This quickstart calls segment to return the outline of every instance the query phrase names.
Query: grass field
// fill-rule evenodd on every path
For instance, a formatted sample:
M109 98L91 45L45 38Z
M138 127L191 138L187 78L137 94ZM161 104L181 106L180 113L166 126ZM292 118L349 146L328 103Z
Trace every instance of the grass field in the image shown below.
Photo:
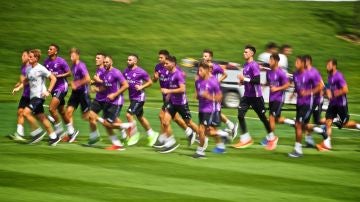
M124 68L127 53L136 52L141 56L141 65L150 72L157 61L157 50L166 48L179 58L188 56L199 57L203 48L213 48L216 58L242 63L242 47L249 43L254 44L260 53L267 42L288 43L294 46L294 55L290 58L292 62L297 54L307 53L313 55L315 66L320 68L325 80L324 61L329 57L337 57L349 85L349 107L352 119L360 122L360 87L358 83L360 46L338 39L336 35L346 33L360 34L359 2L327 3L321 2L201 0L184 1L146 0L137 0L130 4L109 1L91 0L67 1L22 1L1 1L0 28L0 201L196 201L360 201L360 131L334 129L333 144L335 150L322 154L313 149L304 149L305 156L300 159L289 159L286 154L292 150L294 141L294 128L280 125L276 132L280 137L279 146L274 152L265 151L258 143L266 133L262 125L251 110L247 115L248 127L256 142L252 147L242 150L228 148L225 155L215 155L209 151L215 146L212 141L209 147L208 159L198 160L188 157L194 153L195 147L188 148L182 131L174 125L174 133L182 145L174 153L162 155L145 146L145 137L137 145L122 152L111 152L98 148L83 147L80 143L85 143L89 132L88 124L75 115L75 125L81 132L78 142L74 144L61 144L56 147L48 147L45 142L35 145L17 144L4 137L15 130L16 110L19 95L11 96L10 92L18 76L21 50L27 48L40 48L45 54L49 43L58 43L62 49L60 55L69 60L67 52L74 45L82 50L82 58L88 66L90 72L94 72L94 54L100 50L114 56L116 66ZM154 129L159 130L157 115L160 105L158 83L146 91L149 96L145 114L149 119ZM187 84L191 110L197 111L193 93L193 84L190 77ZM223 112L236 121L236 110L224 108ZM103 140L98 147L106 146L110 143L101 127ZM288 117L294 117L294 112L283 112ZM194 120L197 120L197 114L193 112ZM317 142L321 137L315 136Z

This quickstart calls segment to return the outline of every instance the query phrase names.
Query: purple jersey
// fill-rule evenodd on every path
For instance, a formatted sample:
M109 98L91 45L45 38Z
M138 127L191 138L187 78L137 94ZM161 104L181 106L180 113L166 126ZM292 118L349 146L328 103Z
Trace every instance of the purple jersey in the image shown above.
M123 82L126 81L120 70L119 70L114 67L109 70L106 70L103 75L103 83L106 88L106 95L117 92L120 89ZM123 96L123 94L118 95L113 101L111 101L107 98L106 97L105 102L110 103L116 105L123 105L124 101Z
M80 61L78 64L73 64L71 70L74 78L73 81L77 81L83 79L87 74L88 76L88 71L86 66L85 63L84 63ZM89 89L88 84L84 84L86 85L80 86L75 90L80 91L85 93L89 93Z
M159 76L160 89L161 88L169 88L170 71L165 68L163 64L159 63L155 66L155 72L157 72ZM180 67L176 66L177 69L182 72L182 69ZM163 100L165 100L166 94L163 94Z
M176 68L175 71L170 73L169 89L175 89L179 88L181 84L186 85L185 81L185 77L182 71L181 71ZM182 93L172 93L170 96L170 102L174 105L183 105L187 103L186 93L184 92Z
M95 100L100 101L98 102L102 102L106 101L107 95L107 94L106 90L102 90L104 91L100 91L96 93ZM99 78L103 81L105 71L106 71L104 67L98 67L96 70L96 76L97 74ZM99 88L105 85L101 83L96 83L96 86Z
M219 105L220 104L213 99L213 100L206 99L202 97L202 93L206 92L213 96L214 99L215 95L221 93L219 82L215 76L213 76L208 79L204 80L203 79L199 79L195 81L195 86L199 101L199 112L208 113L216 112L220 111Z
M347 84L342 74L338 71L337 71L333 74L328 76L328 81L329 89L331 90L332 94L336 90L342 89L343 87L347 85ZM346 106L347 104L347 99L346 95L341 95L343 96L334 97L330 100L330 104L328 105L341 106Z
M25 97L29 98L30 96L30 89L29 84L26 84L24 87L22 96ZM26 77L26 70L28 66L31 66L29 65L23 64L21 67L21 75L25 77Z
M44 62L44 66L53 74L57 77L57 75L63 74L70 71L70 69L68 65L64 59L60 57L57 56L55 60L51 60L51 58L47 58ZM63 78L57 78L56 84L55 85L52 91L54 92L55 91L66 92L68 89L68 85L67 81L65 77L61 77Z
M217 78L218 78L225 73L224 72L224 71L219 64L215 63L212 63L213 67L211 74Z
M257 76L260 76L260 70L259 66L256 61L253 61L249 63L245 63L243 69L243 73L244 77L246 77L252 79ZM261 86L260 84L253 84L249 82L244 82L245 91L244 94L245 97L262 97Z
M124 71L124 76L127 81L129 84L129 89L128 87L129 93L129 99L141 102L145 101L145 91L143 90L138 91L135 87L137 85L141 85L145 82L146 82L150 80L150 78L147 72L140 67L132 68L127 67Z
M312 86L312 88L315 88L322 80L321 74L319 72L315 67L313 67L309 70L308 71L310 76L310 80L312 80L315 85L316 86ZM320 92L316 94L314 94L314 105L318 105L322 99L322 94L321 96Z
M279 67L275 70L273 70L267 71L266 76L267 82L270 86L270 87L274 86L275 87L283 86L285 84L289 81L284 70L281 68ZM269 102L277 101L278 102L284 102L285 94L285 90L281 90L283 91L271 92L270 90Z
M297 71L293 74L295 87L295 91L297 94L297 105L307 105L312 107L313 103L313 95L311 95L303 96L299 93L304 90L308 90L312 89L313 85L313 80L310 79L311 76L310 76L308 71L305 70L302 72Z

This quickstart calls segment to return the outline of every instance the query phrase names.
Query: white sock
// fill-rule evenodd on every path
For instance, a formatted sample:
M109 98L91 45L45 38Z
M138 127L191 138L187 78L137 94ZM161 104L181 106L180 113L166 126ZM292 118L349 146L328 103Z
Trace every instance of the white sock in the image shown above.
M188 126L185 130L185 132L186 136L190 136L193 132L193 130L189 127Z
M220 129L219 128L216 132L216 134L222 137L227 137L230 135L228 133Z
M331 148L331 139L329 136L328 138L323 141L325 142L323 142L326 147Z
M65 126L67 126L68 134L73 134L75 130L72 123L69 123Z
M291 119L286 118L285 120L284 118L284 123L291 125L294 125L295 123L295 121Z
M31 135L32 136L39 135L37 134L42 133L43 129L40 127L36 129L30 133Z
M23 125L19 124L17 124L17 132L20 136L24 136L24 129Z
M101 117L97 117L97 121L101 123L104 123L104 119Z
M267 140L274 140L275 138L275 136L273 132L270 132L266 137Z
M125 129L122 129L121 132L121 136L124 140L125 139L127 138L127 134Z
M228 119L226 122L227 127L232 130L235 128L233 127L235 127L233 122L232 122Z
M356 128L360 130L360 124L356 124Z
M150 136L154 134L154 132L151 127L147 132L146 130L147 135Z
M169 136L171 137L166 138L165 143L164 147L165 146L166 147L170 147L174 145L175 143L176 145L176 141L173 135Z
M112 135L110 136L109 137L110 141L111 139L112 144L118 146L122 146L122 145L120 141L117 137L116 135Z
M216 147L221 149L225 149L225 144L222 142L219 143L218 144L217 142Z
M57 137L56 133L55 132L51 132L53 133L49 134L49 137L52 139L56 139Z
M314 141L312 135L310 134L306 135L305 136L305 141L308 142L313 142Z
M203 144L204 152L208 146L208 139L209 141L208 137L205 137L204 144L204 146Z
M55 122L55 119L50 115L47 116L47 117L50 122L53 123Z
M161 134L158 139L158 140L160 143L164 143L166 139L167 138L165 133Z
M94 139L100 136L99 132L97 131L99 130L95 130L95 131L90 132L89 138L92 139Z
M337 118L336 116L333 120L333 122L338 122L339 120L338 116Z
M120 129L127 129L131 127L134 127L134 122L129 122L125 123L121 123L120 125Z
M205 150L206 148L198 146L196 152L197 154L201 155L205 155Z
M314 126L313 131L320 134L324 132L324 130L320 127L315 127Z
M303 153L302 150L302 144L301 143L295 142L295 146L294 149L297 153L302 154Z
M240 141L243 142L247 142L251 140L251 137L249 133L248 132L242 135L240 135Z
M55 131L56 130L61 130L62 128L62 123L61 122L54 124Z

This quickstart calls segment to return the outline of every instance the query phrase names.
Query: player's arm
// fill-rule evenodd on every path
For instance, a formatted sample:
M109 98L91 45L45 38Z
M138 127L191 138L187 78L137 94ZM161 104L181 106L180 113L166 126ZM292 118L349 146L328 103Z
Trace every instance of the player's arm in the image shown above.
M54 74L50 73L48 77L50 81L49 86L47 90L47 91L44 92L43 95L44 96L46 97L49 96L49 95L53 89L55 85L57 79Z
M89 84L91 79L90 80L90 76L88 73L81 79L76 81L72 81L71 86L72 84L72 89L76 90L78 88L82 86L87 85Z
M25 76L21 75L20 76L19 81L16 83L14 89L12 90L12 94L14 94L16 92L21 90L24 86L25 85L24 82L26 78Z
M142 85L136 85L135 88L139 91L144 89L152 85L153 82L152 81L149 77L148 80Z
M71 75L71 71L70 70L64 73L65 74L60 74L56 75L56 78L65 78L70 76Z
M152 80L155 84L159 79L159 73L156 71L155 71L152 78Z
M121 82L121 86L116 92L112 93L107 96L111 101L113 100L126 90L128 89L129 85L127 81L125 80Z
M222 94L223 93L219 92L214 95L210 94L208 91L204 91L206 92L203 92L200 96L208 100L219 102L223 101L222 100Z
M335 97L337 97L347 94L349 90L348 91L348 87L349 86L345 85L343 87L337 90L334 90L333 95Z
M225 79L226 79L228 75L224 72L222 74L218 79L219 82L221 82Z
M253 84L260 84L260 75L258 75L251 77L245 77L242 73L238 75L238 77L240 81L240 83L244 83L245 82Z
M162 88L161 90L163 94L173 94L184 93L186 88L185 89L185 84L181 84L180 83L179 88L174 89L170 89Z
M276 87L274 86L270 86L270 88L271 92L284 91L285 90L290 86L290 82L288 80L284 85Z

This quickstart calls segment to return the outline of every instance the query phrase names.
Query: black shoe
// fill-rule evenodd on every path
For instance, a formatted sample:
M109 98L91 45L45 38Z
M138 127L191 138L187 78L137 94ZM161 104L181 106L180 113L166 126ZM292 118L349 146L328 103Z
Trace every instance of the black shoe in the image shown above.
M61 135L56 135L56 137L57 138L53 139L50 138L48 144L49 142L49 146L56 146L58 142L60 142L62 138Z
M32 138L29 143L30 144L34 144L40 142L43 138L45 136L46 132L42 132L34 136L32 136Z
M191 132L193 133L187 137L188 141L188 146L190 147L195 141L195 139L197 135L195 132Z
M160 149L165 147L165 144L160 142L158 139L153 146L155 148Z
M74 142L79 133L79 130L75 130L72 134L69 134L69 138L68 142L70 143Z
M176 143L171 146L169 147L164 147L159 150L159 153L169 153L173 151L179 147L181 145Z
M343 125L340 121L337 121L333 122L333 126L334 124L337 128L338 126L338 129L342 129Z
M196 153L192 155L193 158L198 159L206 159L206 156L205 155L201 155L201 154Z
M303 156L304 155L297 152L294 150L293 152L289 153L288 154L289 157L294 158L298 158Z

